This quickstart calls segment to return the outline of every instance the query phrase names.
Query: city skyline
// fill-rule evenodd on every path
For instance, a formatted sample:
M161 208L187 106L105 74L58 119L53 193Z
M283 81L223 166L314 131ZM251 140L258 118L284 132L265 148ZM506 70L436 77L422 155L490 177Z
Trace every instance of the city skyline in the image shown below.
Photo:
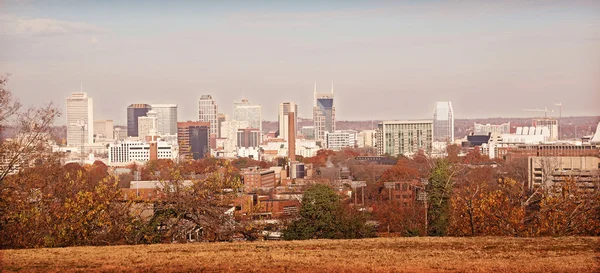
M178 104L180 120L196 120L198 107L193 103L203 94L211 94L224 113L232 114L231 102L245 98L263 106L264 120L276 121L279 102L294 101L299 105L299 118L311 118L311 85L328 86L333 79L338 95L337 120L360 120L417 119L428 117L435 101L452 101L456 109L455 118L508 117L532 117L537 115L520 109L552 107L555 102L564 103L563 116L588 116L600 114L596 104L600 101L600 69L594 61L600 57L600 34L596 31L600 18L600 1L543 1L487 3L468 1L374 2L351 2L341 5L334 1L315 3L246 3L226 4L177 2L166 8L158 2L149 1L143 6L122 2L40 2L2 1L0 5L0 36L4 42L0 47L0 73L12 73L7 85L25 105L39 105L52 101L64 110L64 98L82 88L95 99L97 119L113 119L117 125L124 125L126 118L125 108L132 103ZM494 103L473 103L495 94ZM410 104L404 99L411 96Z

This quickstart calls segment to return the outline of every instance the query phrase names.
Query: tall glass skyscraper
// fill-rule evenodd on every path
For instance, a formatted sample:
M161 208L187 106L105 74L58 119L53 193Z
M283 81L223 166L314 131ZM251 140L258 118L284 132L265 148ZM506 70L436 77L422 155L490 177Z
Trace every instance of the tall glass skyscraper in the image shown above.
M127 109L127 137L138 137L138 118L146 116L151 107L147 104L130 104Z
M454 142L454 116L452 107L451 102L436 102L434 107L433 126L433 132L434 136L433 141L440 142Z
M238 121L247 121L249 124L249 128L259 129L259 131L262 135L262 109L261 105L250 104L247 99L244 99L240 102L234 102L234 115L233 120Z
M210 95L202 95L199 100L199 121L206 122L210 122L210 134L218 137L219 128L217 119L218 115L218 106L215 102Z
M158 121L158 126L157 131L158 135L177 135L177 105L173 104L151 104L151 110L155 111Z
M314 95L313 120L315 133L315 139L323 141L325 140L325 132L331 132L335 131L335 111L334 100L333 85L330 93L317 93L316 84L315 82Z

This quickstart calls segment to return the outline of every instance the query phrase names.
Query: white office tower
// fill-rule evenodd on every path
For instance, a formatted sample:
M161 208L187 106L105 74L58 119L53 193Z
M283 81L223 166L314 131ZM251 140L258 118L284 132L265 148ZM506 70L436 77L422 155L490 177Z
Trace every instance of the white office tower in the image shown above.
M218 106L215 102L210 95L202 95L199 100L199 121L204 122L210 122L210 135L218 137L219 133L218 112Z
M66 99L66 110L67 132L67 146L81 146L84 144L89 144L93 143L93 135L94 131L93 127L94 123L93 114L93 100L84 92L74 92L71 96Z
M151 110L147 112L147 116L142 116L138 117L138 138L143 141L146 140L146 137L151 136L156 136L158 131L158 120L157 113L153 110Z
M225 139L223 146L225 148L223 149L227 156L232 156L236 153L237 143L238 130L248 128L250 127L250 123L247 121L241 121L234 120L230 121L223 121L221 124L221 137Z
M451 102L436 102L434 108L433 127L434 125L433 132L434 135L433 140L435 142L447 142L454 143L454 117Z
M240 102L234 102L234 113L233 120L238 121L248 121L248 128L259 129L259 131L262 136L262 108L260 105L256 105L250 104L247 99L244 99ZM240 129L245 129L244 127Z
M278 124L279 122L279 138L282 138L287 141L289 132L288 131L289 126L288 125L289 121L288 120L288 114L291 108L295 114L294 119L294 128L298 129L297 123L298 117L298 105L292 102L284 102L279 105Z
M177 105L173 104L151 104L150 106L151 110L155 111L156 113L158 125L157 132L158 135L177 135Z
M96 138L113 139L114 135L114 124L113 120L95 120L94 123L93 130L94 128L94 134Z
M342 150L344 148L355 148L357 145L358 132L354 130L337 130L333 132L326 132L325 136L326 140L327 148L328 149L336 151Z

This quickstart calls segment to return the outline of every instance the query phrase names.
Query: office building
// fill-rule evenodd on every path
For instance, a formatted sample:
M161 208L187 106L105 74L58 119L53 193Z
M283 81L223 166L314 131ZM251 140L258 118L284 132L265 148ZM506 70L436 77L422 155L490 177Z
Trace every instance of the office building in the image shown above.
M440 142L445 142L454 143L454 116L452 107L451 102L436 102L434 107L433 124L433 132L434 134L433 141Z
M333 85L330 93L317 93L316 83L315 82L314 95L313 120L316 140L325 141L325 132L331 132L335 131L335 113L334 98Z
M220 113L219 113L217 117L218 130L217 137L218 138L222 138L221 127L223 122L227 121L227 115Z
M157 136L158 128L158 122L157 113L153 110L151 110L147 112L147 116L140 116L138 119L138 138L141 140L145 140L147 136L148 137L153 136Z
M488 135L492 133L503 134L510 134L510 122L505 123L496 125L495 123L494 125L487 123L489 124L482 124L474 123L474 130L473 134L476 135Z
M530 156L528 159L528 187L531 189L541 187L546 188L563 184L569 181L574 181L580 190L591 192L597 191L600 180L600 158L589 156Z
M357 147L357 131L353 130L337 130L333 132L326 132L326 147L331 150L338 151L344 148L353 148Z
M558 130L559 123L558 125L558 120L554 118L539 118L537 119L533 119L532 122L532 126L535 127L546 127L550 130L550 134L549 141L555 141L559 139L559 134L558 136L559 128Z
M376 141L376 130L364 130L360 132L359 133L357 139L357 145L359 148L368 147L375 147Z
M222 122L221 127L221 133L224 140L223 147L224 152L229 156L233 155L236 151L237 143L237 138L238 134L237 133L239 129L244 129L249 128L249 121L242 121L233 120L227 121Z
M177 135L177 105L173 104L150 104L151 110L156 112L158 126L157 131L158 135Z
M288 133L289 123L288 118L288 114L292 109L295 114L294 121L293 119L294 124L294 128L298 128L297 122L298 109L298 105L292 102L284 102L279 105L278 124L279 122L279 135L278 137L283 139L287 141L289 132Z
M248 122L248 128L252 128L259 129L262 135L262 106L258 105L251 104L247 99L244 99L240 102L234 102L234 113L233 120L238 121L244 121Z
M385 121L378 124L377 137L377 147L378 155L382 155L387 154L393 156L403 155L408 156L416 153L420 150L422 150L429 155L432 151L433 127L433 120L408 120L404 121Z
M159 159L167 159L176 160L178 156L177 147L167 142L161 141L144 142L140 141L122 141L124 142L113 143L109 144L108 151L108 157L109 165L125 165L131 162L145 163L150 160Z
M252 128L240 128L237 132L237 145L235 145L239 148L244 148L259 147L260 143L259 141L260 139L260 133L258 129Z
M302 126L300 130L300 132L304 137L306 139L310 140L314 140L315 138L315 127L313 126Z
M130 104L127 109L127 136L132 137L138 137L138 118L142 116L146 116L148 111L152 108L147 104Z
M93 135L94 131L93 106L93 100L84 92L74 92L71 96L66 99L66 113L67 135L67 146L80 146L84 144L92 144L94 141Z
M218 118L218 106L212 98L211 95L202 95L199 100L198 106L199 108L199 121L204 122L210 122L210 134L215 137L215 138L219 136L219 125L217 120Z
M180 155L186 158L195 160L203 158L210 154L209 138L210 128L210 122L193 122L189 121L187 122L177 122L178 129L177 133Z
M97 138L113 139L114 131L114 124L113 120L96 120L93 127L94 131L94 136Z
M113 132L113 139L116 140L123 140L127 138L127 133L128 133L126 128L116 127L114 127Z

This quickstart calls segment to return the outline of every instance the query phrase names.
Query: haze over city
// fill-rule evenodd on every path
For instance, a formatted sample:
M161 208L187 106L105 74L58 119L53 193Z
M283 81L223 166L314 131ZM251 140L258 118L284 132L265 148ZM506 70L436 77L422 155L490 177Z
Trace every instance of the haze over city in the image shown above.
M320 92L330 91L332 82L336 92L337 120L416 119L430 116L435 101L453 101L457 118L478 117L523 117L535 115L520 109L552 107L555 102L563 102L563 116L599 115L600 91L600 1L499 1L494 3L477 1L390 1L258 2L237 1L224 3L176 1L166 5L158 1L32 1L0 1L0 71L11 73L8 88L26 105L41 105L52 100L63 110L66 97L82 88L95 100L97 119L114 119L116 124L125 124L127 104L136 103L174 103L178 105L180 120L197 120L197 101L201 94L211 94L224 113L231 114L234 102L244 98L263 106L263 120L276 120L278 103L293 100L299 105L299 117L312 117L313 84L316 80ZM64 124L62 117L56 124Z

